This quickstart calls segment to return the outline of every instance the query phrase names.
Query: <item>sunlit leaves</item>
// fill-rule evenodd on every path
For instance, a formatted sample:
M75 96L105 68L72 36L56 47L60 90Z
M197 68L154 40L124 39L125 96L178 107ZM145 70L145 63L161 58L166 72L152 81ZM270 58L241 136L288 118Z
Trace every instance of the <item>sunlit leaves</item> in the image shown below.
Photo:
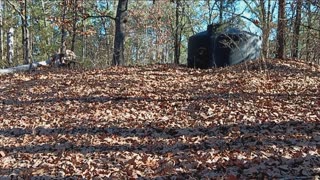
M140 67L113 67L103 70L72 71L68 70L45 70L22 74L0 76L0 167L0 177L17 177L26 178L34 176L48 177L109 178L121 179L129 177L134 178L178 177L185 179L191 177L242 179L271 177L278 178L287 177L291 178L302 177L311 178L319 174L320 110L319 98L320 68L297 62L284 62L273 60L266 62L266 70L258 62L239 65L222 69L200 70L168 65L156 65Z

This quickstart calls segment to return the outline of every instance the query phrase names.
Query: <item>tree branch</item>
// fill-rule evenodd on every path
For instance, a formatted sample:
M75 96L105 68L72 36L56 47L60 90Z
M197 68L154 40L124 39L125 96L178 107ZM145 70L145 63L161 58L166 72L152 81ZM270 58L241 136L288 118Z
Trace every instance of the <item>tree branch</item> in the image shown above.
M109 15L89 15L85 17L84 20L85 20L89 18L101 18L106 17L111 19L115 21L116 19L116 18Z
M25 18L21 11L18 10L16 6L17 5L15 5L11 2L9 0L5 1L16 11L23 20L25 20Z
M320 32L320 29L315 28L311 26L303 24L300 25L306 28L314 30L318 32Z
M236 15L232 18L240 17L249 21L254 24L254 25L260 29L262 29L262 28L259 24L255 23L255 20L247 17L240 14L235 14L235 13L232 15Z

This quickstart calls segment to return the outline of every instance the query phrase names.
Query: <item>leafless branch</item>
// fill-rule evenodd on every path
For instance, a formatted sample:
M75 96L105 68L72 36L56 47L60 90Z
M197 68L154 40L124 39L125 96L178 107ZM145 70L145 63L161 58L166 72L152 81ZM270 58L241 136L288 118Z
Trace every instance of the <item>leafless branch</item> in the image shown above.
M90 15L88 16L87 16L83 19L94 18L101 18L105 17L109 18L113 20L116 20L116 18L109 15Z
M24 21L25 19L25 18L21 11L19 11L15 4L14 4L9 0L5 1L14 9L14 12L15 10Z

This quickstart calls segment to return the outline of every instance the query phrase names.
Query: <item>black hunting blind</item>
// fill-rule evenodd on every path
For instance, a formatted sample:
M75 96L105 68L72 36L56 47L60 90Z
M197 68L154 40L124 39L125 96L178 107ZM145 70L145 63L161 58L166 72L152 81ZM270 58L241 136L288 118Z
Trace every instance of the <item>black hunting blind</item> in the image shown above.
M244 31L234 28L224 28L223 25L217 24L212 24L207 26L207 30L194 35L189 38L188 47L188 60L187 58L188 67L195 68L199 68L204 69L214 67L223 67L241 63L250 60L254 60L259 58L260 54L261 46L262 42L260 37L252 33Z

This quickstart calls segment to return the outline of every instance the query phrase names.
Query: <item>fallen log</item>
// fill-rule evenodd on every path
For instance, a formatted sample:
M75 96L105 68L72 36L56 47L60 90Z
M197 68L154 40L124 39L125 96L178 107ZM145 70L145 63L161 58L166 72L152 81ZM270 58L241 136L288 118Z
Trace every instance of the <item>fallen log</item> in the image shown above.
M26 71L30 70L30 64L24 64L26 65L21 65L14 67L7 68L5 69L0 69L0 75L5 74L20 72ZM41 66L50 66L52 62L51 59L49 59L45 61L35 62L31 64L31 68L34 69Z
M77 63L78 64L80 63L76 61L76 57L77 57L74 52L70 50L66 50L66 53L57 53L52 55L49 59L45 61L35 62L30 65L31 64L19 65L21 66L12 67L4 69L0 69L0 75L2 74L6 74L20 72L26 71L30 70L35 69L41 66L52 67L50 66L59 67L66 67L70 68L72 64L74 67Z

